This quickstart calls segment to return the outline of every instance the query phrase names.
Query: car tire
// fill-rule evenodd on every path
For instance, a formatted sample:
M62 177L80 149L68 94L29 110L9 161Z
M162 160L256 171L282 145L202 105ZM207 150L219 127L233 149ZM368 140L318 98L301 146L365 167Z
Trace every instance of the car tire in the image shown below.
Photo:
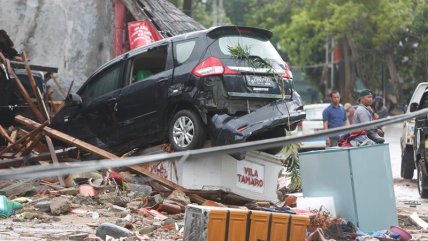
M428 185L428 178L424 173L422 169L422 166L419 164L417 169L418 173L418 177L417 175L418 181L418 190L421 198L428 198L428 189L426 189L423 187Z
M413 148L408 146L406 146L402 152L401 167L401 177L405 179L412 179L414 175L414 171L415 167L414 160Z
M183 151L198 148L202 146L206 138L206 128L199 115L194 111L185 109L177 112L173 117L170 122L168 130L168 138L173 147L175 151Z

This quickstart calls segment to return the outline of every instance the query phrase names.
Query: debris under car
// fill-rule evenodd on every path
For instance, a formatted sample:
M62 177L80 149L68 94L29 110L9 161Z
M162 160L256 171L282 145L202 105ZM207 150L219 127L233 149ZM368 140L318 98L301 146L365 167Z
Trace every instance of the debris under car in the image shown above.
M118 154L124 153L135 148L163 142L168 139L175 151L200 148L209 136L213 145L224 145L260 139L285 136L285 129L292 129L300 121L305 118L300 97L293 89L292 75L287 64L281 58L269 40L273 34L269 31L250 27L222 26L168 38L123 54L105 64L92 75L75 94L70 95L65 106L52 120L52 127Z

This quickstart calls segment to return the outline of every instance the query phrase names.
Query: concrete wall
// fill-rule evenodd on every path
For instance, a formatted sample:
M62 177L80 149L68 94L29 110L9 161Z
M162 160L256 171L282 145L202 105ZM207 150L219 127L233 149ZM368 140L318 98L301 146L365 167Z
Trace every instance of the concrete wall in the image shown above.
M94 70L107 61L113 58L114 9L114 0L0 0L0 29L4 29L12 39L18 52L25 51L32 64L55 67L59 67L59 74L62 84L66 89L74 79L74 89L81 85Z

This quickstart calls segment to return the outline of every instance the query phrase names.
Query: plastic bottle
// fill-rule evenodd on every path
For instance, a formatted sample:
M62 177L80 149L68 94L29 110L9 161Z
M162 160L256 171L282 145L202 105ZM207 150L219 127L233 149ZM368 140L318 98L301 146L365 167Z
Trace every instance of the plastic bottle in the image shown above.
M23 205L20 203L19 202L11 201L5 196L4 195L0 195L0 217L6 218L10 216L13 212L14 210L23 208Z

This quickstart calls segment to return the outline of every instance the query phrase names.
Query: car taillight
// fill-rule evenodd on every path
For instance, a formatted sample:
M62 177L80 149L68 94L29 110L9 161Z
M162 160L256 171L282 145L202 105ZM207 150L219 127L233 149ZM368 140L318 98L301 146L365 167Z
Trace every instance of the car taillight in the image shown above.
M280 75L282 78L289 79L293 79L293 76L288 64L286 63L284 63L285 67L285 73L284 73Z
M213 57L209 57L201 63L195 67L192 71L193 74L199 77L204 77L214 75L220 75L224 74L228 75L237 74L241 74L238 72L234 71L230 69L226 66L224 66L220 59Z
M298 122L297 128L298 126L298 131L302 131L303 127L303 122L302 121Z

